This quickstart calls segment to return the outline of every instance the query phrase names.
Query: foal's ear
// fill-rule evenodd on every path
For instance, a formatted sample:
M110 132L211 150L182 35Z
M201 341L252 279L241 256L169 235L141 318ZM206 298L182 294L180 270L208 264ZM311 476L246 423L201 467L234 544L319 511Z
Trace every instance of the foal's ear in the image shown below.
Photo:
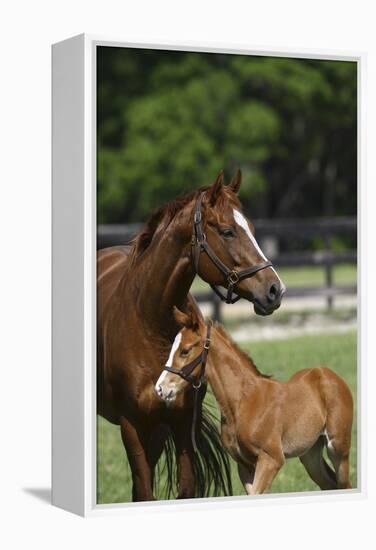
M190 321L189 327L193 330L197 330L199 327L199 317L197 307L193 307L195 306L190 302L188 302L187 306L188 314Z
M221 170L217 177L215 181L208 190L207 193L208 198L211 206L214 206L222 189L224 176L224 172L225 171Z
M176 321L181 327L185 327L189 325L190 323L190 316L187 314L181 311L175 306L173 308L173 314Z
M241 171L239 168L237 172L235 175L231 180L231 181L228 186L236 195L240 189L242 176Z
M173 314L176 321L181 327L189 328L193 330L197 329L199 325L199 321L197 312L195 308L193 307L191 303L188 303L187 308L187 313L180 311L175 305L173 309Z

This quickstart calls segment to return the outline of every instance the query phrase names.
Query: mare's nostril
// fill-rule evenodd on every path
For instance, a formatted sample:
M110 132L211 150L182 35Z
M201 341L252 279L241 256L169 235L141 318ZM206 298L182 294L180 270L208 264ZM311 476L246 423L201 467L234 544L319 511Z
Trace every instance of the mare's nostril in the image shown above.
M274 302L278 297L280 293L280 287L277 283L273 283L270 288L268 293L267 298L269 302Z

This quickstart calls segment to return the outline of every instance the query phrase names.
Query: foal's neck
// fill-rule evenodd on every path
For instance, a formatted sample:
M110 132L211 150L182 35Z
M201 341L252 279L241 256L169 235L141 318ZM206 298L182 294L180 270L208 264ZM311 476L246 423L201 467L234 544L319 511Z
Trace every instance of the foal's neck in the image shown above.
M235 418L239 401L246 391L247 397L251 397L253 391L256 391L259 381L262 377L253 362L231 339L226 333L222 327L217 326L212 329L211 345L207 363L207 377L217 401L223 414Z

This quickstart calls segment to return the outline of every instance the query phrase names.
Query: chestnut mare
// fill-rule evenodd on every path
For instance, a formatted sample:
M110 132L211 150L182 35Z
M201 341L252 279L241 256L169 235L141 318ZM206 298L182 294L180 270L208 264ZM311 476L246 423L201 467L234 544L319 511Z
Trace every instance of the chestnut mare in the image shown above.
M220 408L222 417L222 442L237 463L240 478L248 494L259 494L267 491L275 477L287 458L299 457L310 477L322 489L338 489L351 488L349 476L349 458L353 412L353 402L351 393L345 381L328 368L320 367L300 370L285 383L274 380L260 373L249 356L238 347L220 325L205 324L201 315L193 308L188 308L187 314L175 309L175 318L183 329L178 334L170 355L169 362L156 384L156 392L164 402L173 404L176 398L191 384L197 389L206 374ZM334 472L323 457L324 445L334 468Z
M240 171L228 185L224 187L222 171L212 185L183 196L158 210L150 219L129 247L114 247L98 251L97 316L98 323L97 344L97 397L98 413L111 422L120 425L122 438L131 468L133 484L132 493L133 500L153 500L154 469L164 449L167 453L168 479L171 491L172 477L171 465L172 439L176 451L178 491L178 499L207 495L212 483L216 494L231 491L228 458L221 445L217 429L202 413L202 402L206 389L203 385L199 392L198 411L196 420L198 453L194 452L191 437L193 417L193 391L184 392L168 407L155 395L154 386L162 370L179 327L173 315L174 303L185 311L188 301L197 309L188 293L196 273L210 284L228 288L230 301L234 292L253 303L256 313L263 315L271 314L279 306L285 288L274 269L262 253L253 236L252 227L241 212L241 207L236 195L241 184Z

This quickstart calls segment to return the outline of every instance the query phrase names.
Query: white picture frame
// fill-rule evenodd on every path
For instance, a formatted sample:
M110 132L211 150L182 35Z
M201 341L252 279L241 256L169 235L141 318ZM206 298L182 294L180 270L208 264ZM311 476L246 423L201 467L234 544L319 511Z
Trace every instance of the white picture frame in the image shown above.
M232 48L222 44L134 44L83 34L52 45L52 212L53 219L52 292L53 297L52 394L52 501L54 505L83 516L112 513L116 510L139 510L168 506L173 508L229 505L244 506L265 505L272 499L280 504L293 501L352 500L366 496L366 456L363 420L366 412L365 393L366 378L364 352L365 348L365 271L363 267L365 219L364 191L365 185L365 154L363 145L365 136L364 87L366 57L364 53L350 53L319 51L278 51L265 49ZM358 488L345 491L264 495L252 498L246 496L203 499L98 505L96 500L96 274L96 46L132 47L203 52L234 53L244 55L266 55L355 61L358 65L358 326Z

